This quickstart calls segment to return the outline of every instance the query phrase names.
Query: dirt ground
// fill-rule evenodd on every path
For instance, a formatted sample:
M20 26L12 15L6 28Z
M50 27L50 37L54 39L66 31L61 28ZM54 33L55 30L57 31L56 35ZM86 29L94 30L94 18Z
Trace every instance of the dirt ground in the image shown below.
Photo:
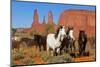
M29 59L31 59L31 61L35 61L28 64L46 64L50 62L46 62L46 61L44 61L42 58L41 55L43 55L45 59L46 56L44 56L46 54L46 51L43 52L39 52L40 51L35 48L35 46L32 47L30 47L31 51L29 51L29 48L23 48L24 51L23 51L23 54L24 54L24 61L22 61L22 59L12 59L14 65L22 65L28 62L24 62L24 61L27 61L26 58L28 58L29 57L28 61L30 62L30 60ZM75 59L74 57L71 58L74 60L74 62L84 62L84 61L86 62L86 61L95 61L95 49L88 49L87 51L89 51L90 55L89 56L81 56L81 57L76 57ZM90 45L87 46L87 48L90 48ZM34 53L34 56L31 54ZM80 53L78 51L76 53ZM45 53L43 54L43 53ZM29 56L31 56L29 57ZM30 58L31 57L31 58ZM57 60L58 61L58 60ZM23 62L24 62L24 63Z

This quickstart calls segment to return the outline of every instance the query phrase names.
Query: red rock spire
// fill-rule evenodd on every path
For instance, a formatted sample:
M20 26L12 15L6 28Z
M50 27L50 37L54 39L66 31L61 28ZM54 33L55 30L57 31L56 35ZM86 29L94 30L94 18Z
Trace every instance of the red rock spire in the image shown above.
M53 24L53 16L51 11L49 11L48 16L48 24Z
M33 27L34 25L38 25L39 24L38 13L36 8L34 11L33 21L32 26Z
M44 15L42 24L46 24L45 17Z

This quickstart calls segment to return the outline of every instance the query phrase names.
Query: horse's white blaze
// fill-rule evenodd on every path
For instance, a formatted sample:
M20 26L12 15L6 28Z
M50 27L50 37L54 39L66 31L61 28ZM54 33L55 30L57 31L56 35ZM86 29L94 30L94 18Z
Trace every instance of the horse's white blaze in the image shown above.
M19 41L21 40L21 38L16 36L12 38L12 40Z
M75 39L73 34L73 30L70 30L69 35L73 40Z

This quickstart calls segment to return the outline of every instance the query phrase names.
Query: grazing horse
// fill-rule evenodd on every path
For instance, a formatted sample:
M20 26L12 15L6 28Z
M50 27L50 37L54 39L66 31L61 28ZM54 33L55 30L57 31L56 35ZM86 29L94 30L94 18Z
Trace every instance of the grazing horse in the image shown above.
M66 34L68 36L64 38L61 45L60 50L60 55L62 51L65 47L65 52L67 53L70 49L72 53L72 50L73 46L75 50L75 43L74 45L75 39L73 35L73 28L72 27L68 27Z
M36 46L36 50L38 46L40 52L42 47L43 47L43 50L46 50L46 36L37 35L33 35L35 36L31 39L29 38L23 38L22 37L21 42L26 44L27 46L31 47L32 46Z
M34 45L34 39L28 38L21 38L21 43L25 43L26 45L26 46L30 47Z
M16 37L12 37L11 39L12 43L12 49L16 48L19 49L21 41L20 42L21 39L20 38L15 36Z
M66 35L65 28L64 26L60 26L57 31L56 34L50 33L47 35L47 53L51 47L52 51L53 49L53 55L57 55L58 51L59 52L62 40L63 40Z
M42 46L44 51L45 49L46 51L46 36L36 35L34 35L34 40L36 44L36 48L39 47L39 51L41 51Z
M79 49L79 55L82 56L84 55L86 46L87 40L87 36L85 32L86 31L80 30L78 39Z

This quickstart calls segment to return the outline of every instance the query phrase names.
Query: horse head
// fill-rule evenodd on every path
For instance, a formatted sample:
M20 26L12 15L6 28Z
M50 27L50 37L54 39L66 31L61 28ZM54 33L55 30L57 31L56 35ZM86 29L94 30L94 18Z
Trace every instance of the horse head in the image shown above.
M61 26L59 32L61 42L64 38L65 37L67 37L65 30L65 26Z
M74 31L73 27L68 27L66 34L66 35L72 39L74 39L74 34L73 36Z
M85 31L84 30L80 30L79 34L80 40L81 38L84 42L84 38L86 37Z

